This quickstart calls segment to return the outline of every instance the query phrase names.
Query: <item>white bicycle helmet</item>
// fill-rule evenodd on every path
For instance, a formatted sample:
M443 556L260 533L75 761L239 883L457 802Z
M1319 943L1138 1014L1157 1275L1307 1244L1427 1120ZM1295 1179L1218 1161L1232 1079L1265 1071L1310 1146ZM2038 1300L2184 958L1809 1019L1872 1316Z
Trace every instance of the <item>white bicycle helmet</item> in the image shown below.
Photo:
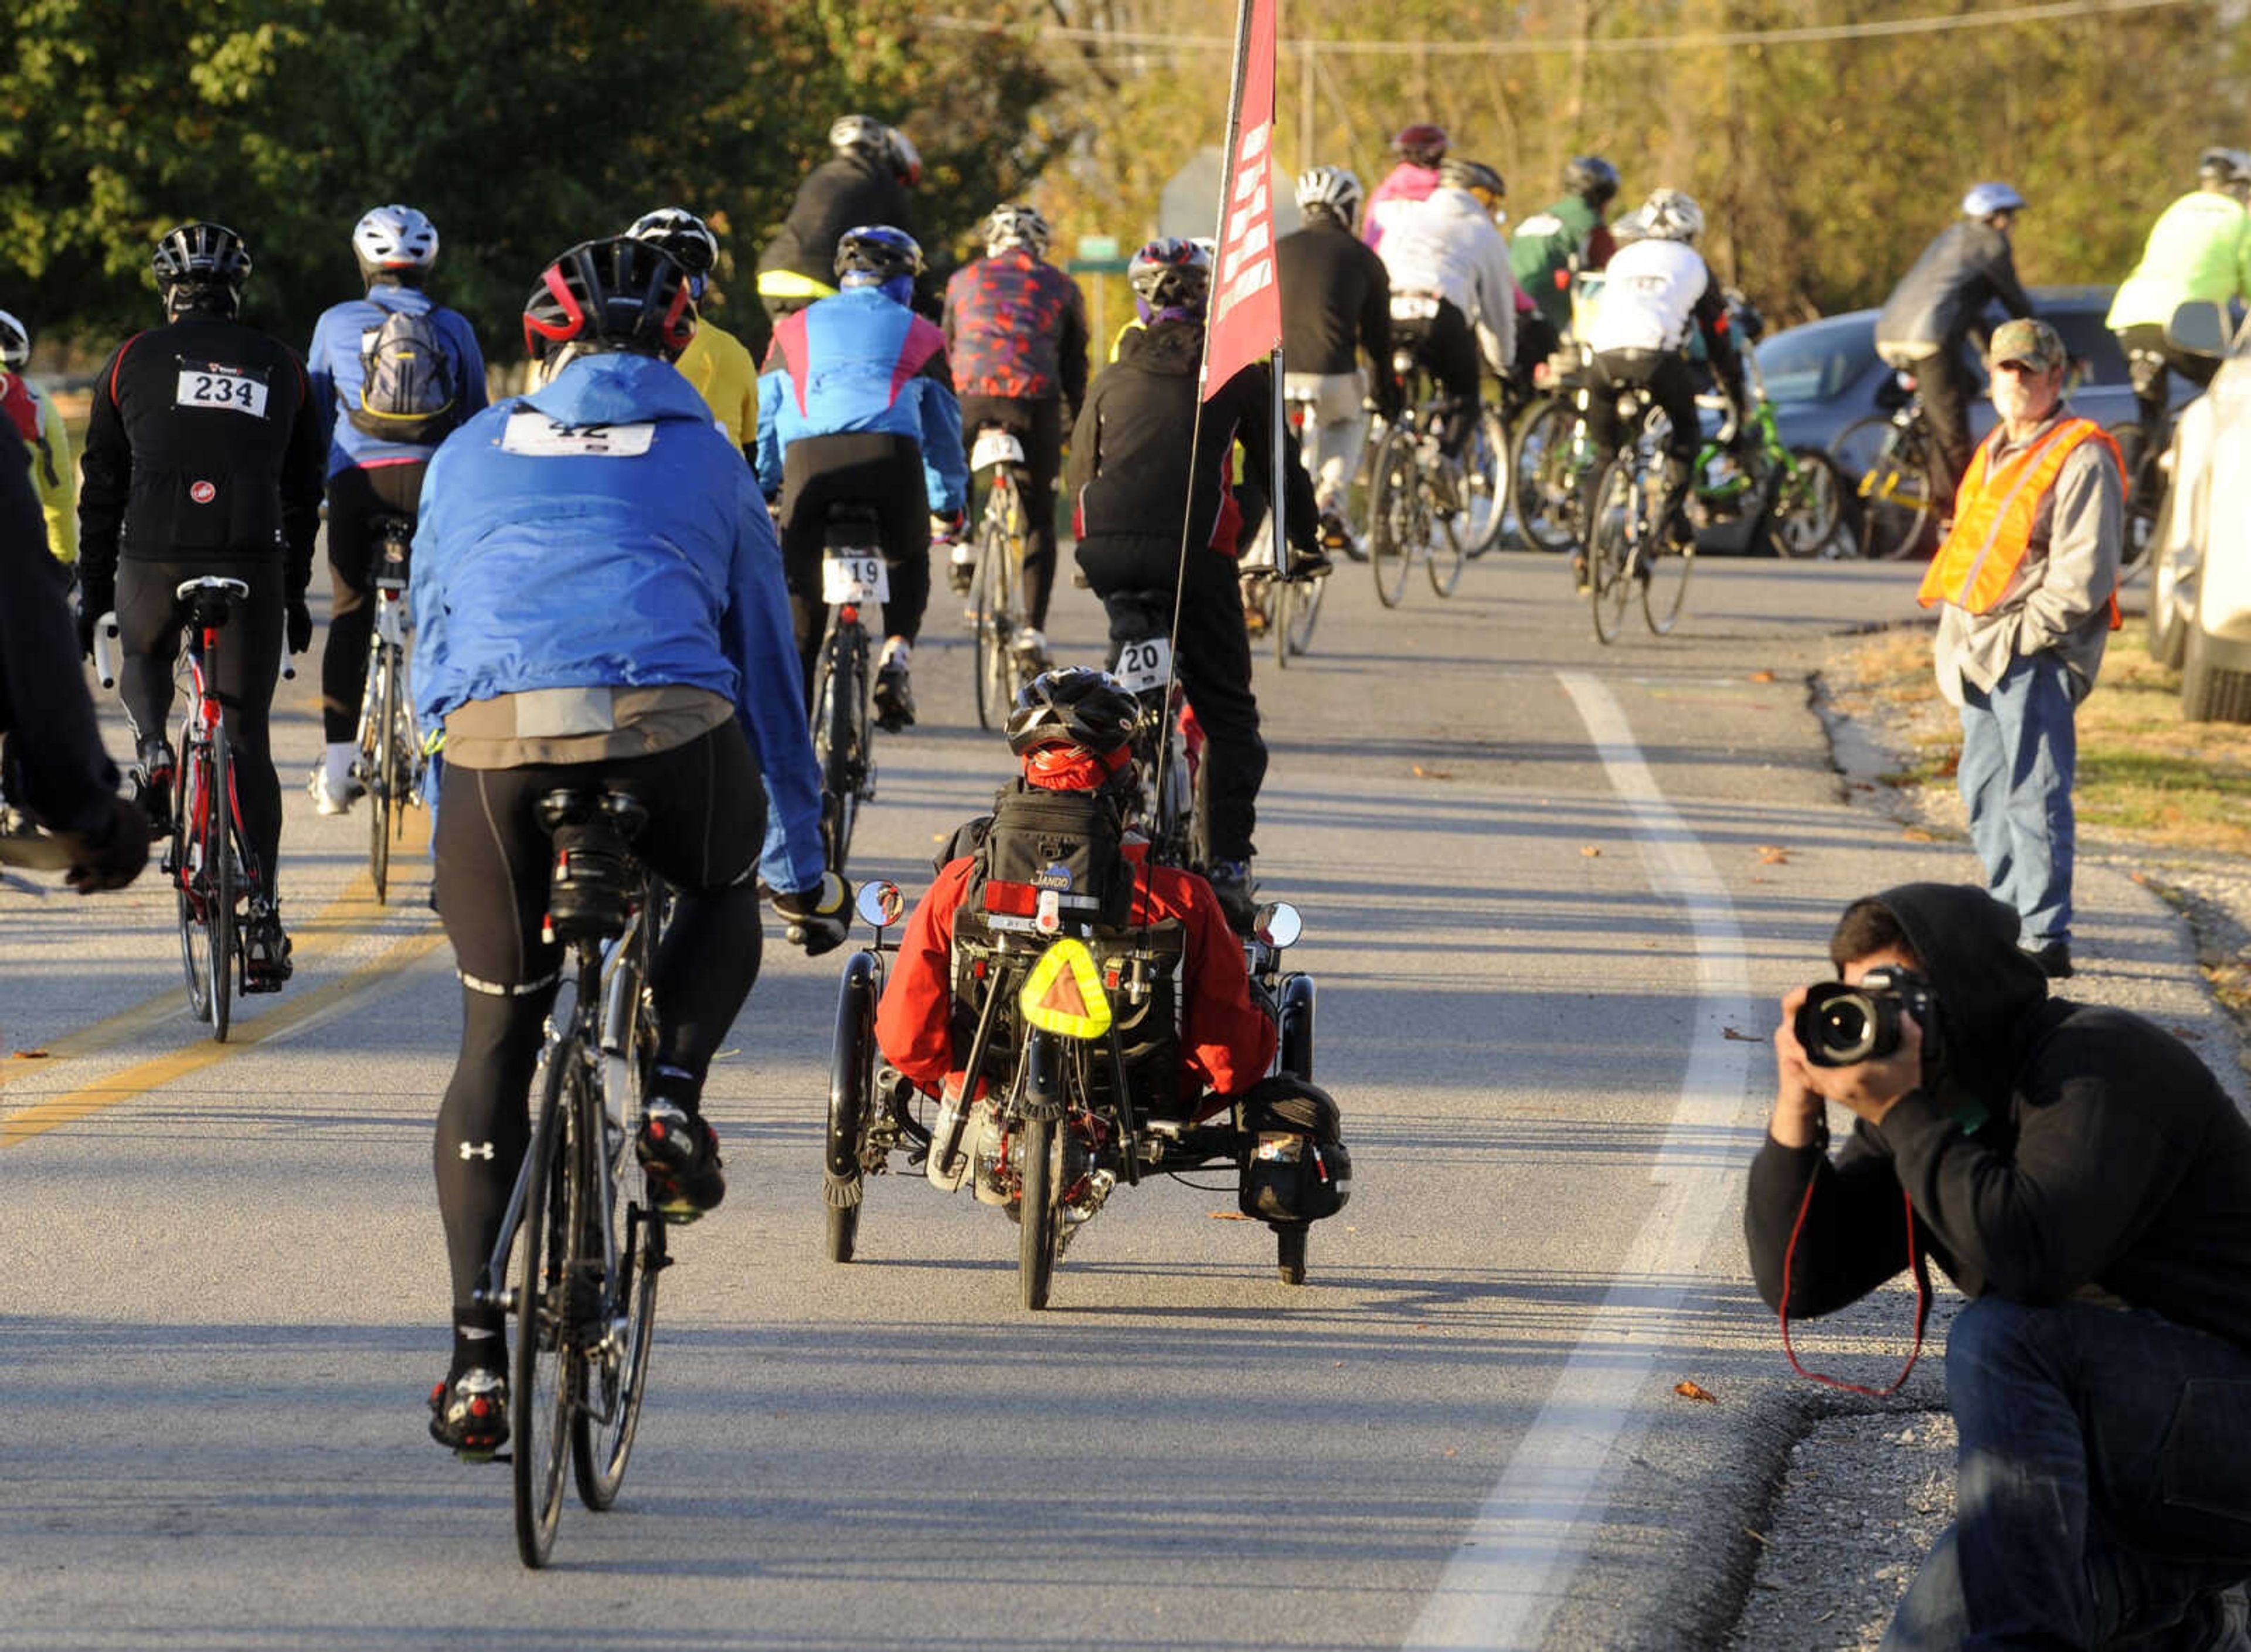
M668 207L650 212L634 221L627 233L630 239L653 241L677 260L691 276L708 275L715 267L718 253L717 239L703 219L682 208Z
M28 330L14 315L0 309L0 367L12 373L23 371L29 360L30 343Z
M1319 164L1303 172L1295 182L1295 201L1301 211L1317 208L1328 212L1349 227L1354 223L1365 196L1360 179L1347 168Z
M439 233L425 214L412 207L394 203L369 211L357 223L352 235L354 250L364 273L383 271L427 270L434 262L439 248Z
M1982 182L1973 185L1965 194L1961 204L1961 213L1972 219L1985 219L2000 213L2023 212L2026 205L2025 199L2013 186L2003 182Z
M1652 193L1640 210L1644 233L1647 238L1693 243L1702 234L1707 223L1700 205L1685 192L1671 189L1660 189Z
M1013 246L1023 246L1037 256L1044 256L1052 240L1051 226L1036 207L1025 204L1005 204L995 208L987 218L980 230L988 256L994 256Z

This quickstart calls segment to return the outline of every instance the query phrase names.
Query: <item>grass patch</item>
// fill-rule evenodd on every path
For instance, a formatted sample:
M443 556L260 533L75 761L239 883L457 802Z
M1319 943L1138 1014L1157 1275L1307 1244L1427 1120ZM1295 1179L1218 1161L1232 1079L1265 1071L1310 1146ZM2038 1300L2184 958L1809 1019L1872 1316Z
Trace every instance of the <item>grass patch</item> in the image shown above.
M2095 690L2078 710L2077 814L2083 830L2123 842L2251 857L2251 725L2187 723L2178 711L2179 674L2152 661L2138 623L2112 635ZM1833 700L1847 714L1883 725L1909 760L1902 769L1881 778L1894 786L1930 783L1950 778L1959 758L1959 729L1955 712L1938 694L1930 663L1932 629L1915 626L1853 641L1833 652L1825 672Z

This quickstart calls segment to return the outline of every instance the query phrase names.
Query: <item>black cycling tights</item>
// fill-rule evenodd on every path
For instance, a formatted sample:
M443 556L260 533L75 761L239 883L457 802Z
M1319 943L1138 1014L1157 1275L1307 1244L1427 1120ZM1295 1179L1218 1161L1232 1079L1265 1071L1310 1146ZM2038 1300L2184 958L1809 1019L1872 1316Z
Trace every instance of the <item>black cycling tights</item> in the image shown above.
M277 895L275 871L282 821L281 789L271 759L268 725L283 642L282 570L279 558L208 561L121 559L117 571L120 695L136 742L158 734L172 744L177 730L168 727L174 702L174 667L185 627L185 611L174 594L179 583L207 576L241 580L251 588L247 602L235 607L219 634L218 670L212 685L220 700L235 771L235 785L257 881L267 897Z

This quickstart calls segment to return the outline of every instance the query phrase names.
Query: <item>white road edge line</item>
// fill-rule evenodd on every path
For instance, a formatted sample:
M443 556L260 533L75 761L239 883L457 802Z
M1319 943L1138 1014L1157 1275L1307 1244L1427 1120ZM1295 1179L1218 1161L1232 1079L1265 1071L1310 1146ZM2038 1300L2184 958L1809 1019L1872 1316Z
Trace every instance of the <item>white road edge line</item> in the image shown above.
M1650 1174L1658 1196L1619 1267L1616 1281L1557 1378L1551 1392L1465 1536L1403 1644L1407 1649L1535 1649L1590 1549L1621 1461L1617 1447L1665 1346L1652 1332L1689 1294L1688 1275L1733 1208L1742 1166L1714 1162L1712 1133L1742 1123L1756 1045L1726 1038L1725 1029L1751 1022L1748 960L1734 906L1712 858L1656 784L1618 701L1596 677L1559 671L1615 790L1628 809L1652 890L1680 906L1694 937L1699 996L1690 1025L1687 1065L1670 1129Z

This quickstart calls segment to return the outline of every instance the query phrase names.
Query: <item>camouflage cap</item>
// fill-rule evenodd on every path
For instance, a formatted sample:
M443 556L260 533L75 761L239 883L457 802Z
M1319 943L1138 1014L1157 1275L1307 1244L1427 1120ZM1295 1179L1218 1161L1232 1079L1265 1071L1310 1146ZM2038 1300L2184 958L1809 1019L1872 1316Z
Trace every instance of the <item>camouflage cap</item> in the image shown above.
M2033 317L2008 321L1992 333L1988 358L1996 364L2011 362L2019 363L2042 372L2053 371L2067 364L2069 352L2057 330L2047 322Z

